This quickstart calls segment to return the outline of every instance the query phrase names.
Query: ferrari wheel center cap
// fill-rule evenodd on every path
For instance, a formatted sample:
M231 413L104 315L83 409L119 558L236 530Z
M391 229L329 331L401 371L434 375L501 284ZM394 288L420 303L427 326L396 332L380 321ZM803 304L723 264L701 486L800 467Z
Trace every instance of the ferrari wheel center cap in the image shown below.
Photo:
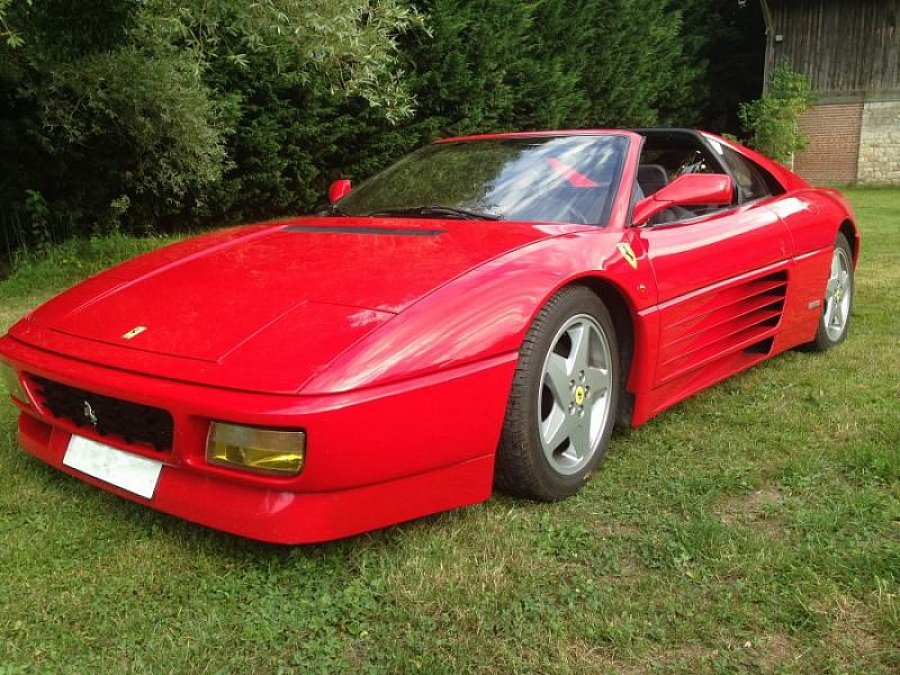
M582 405L585 399L586 391L584 386L578 385L575 390L575 401L576 405Z

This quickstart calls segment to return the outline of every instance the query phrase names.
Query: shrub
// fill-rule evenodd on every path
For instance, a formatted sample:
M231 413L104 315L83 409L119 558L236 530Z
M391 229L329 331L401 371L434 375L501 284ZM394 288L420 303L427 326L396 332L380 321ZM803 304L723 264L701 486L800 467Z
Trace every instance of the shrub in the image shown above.
M767 90L761 98L748 103L741 104L739 114L742 122L751 136L749 144L762 153L784 163L791 161L793 153L806 147L807 138L799 128L799 120L803 114L816 100L811 91L809 78L792 70L787 62L782 60L774 70Z

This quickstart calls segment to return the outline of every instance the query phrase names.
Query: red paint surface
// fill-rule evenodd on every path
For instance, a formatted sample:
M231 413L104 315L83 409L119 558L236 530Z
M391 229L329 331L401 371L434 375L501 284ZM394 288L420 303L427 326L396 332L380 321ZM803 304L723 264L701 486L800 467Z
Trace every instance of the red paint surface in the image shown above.
M719 174L684 174L650 196L643 199L635 205L633 220L635 224L643 225L653 216L673 205L689 206L694 205L728 205L731 201L734 186L730 176Z
M146 254L86 281L42 306L0 338L0 356L18 369L87 390L169 410L175 421L175 438L150 507L209 526L268 541L299 543L337 538L485 499L490 495L494 457L518 350L535 314L560 287L578 282L604 286L621 297L634 327L634 356L627 386L635 400L632 423L638 425L677 401L779 352L813 339L820 311L810 305L823 298L833 242L841 223L849 223L857 247L858 235L847 203L834 191L813 189L786 169L725 140L717 138L763 166L784 185L785 194L680 223L649 228L630 226L631 191L639 160L640 136L612 131L631 140L622 180L606 227L480 221L355 218L305 218L224 230ZM254 476L204 463L204 444L210 420L304 429L308 436L307 465L297 478ZM74 427L30 406L20 414L19 435L25 450L63 470L61 458ZM402 232L378 234L303 231L323 227L371 228ZM623 259L619 245L628 243L638 259L636 269ZM158 458L151 450L104 439L125 450ZM143 500L89 478L79 477L130 499ZM121 337L137 325L148 328L129 341ZM776 311L766 298L768 292L780 293ZM426 236L402 236L404 231L440 231Z

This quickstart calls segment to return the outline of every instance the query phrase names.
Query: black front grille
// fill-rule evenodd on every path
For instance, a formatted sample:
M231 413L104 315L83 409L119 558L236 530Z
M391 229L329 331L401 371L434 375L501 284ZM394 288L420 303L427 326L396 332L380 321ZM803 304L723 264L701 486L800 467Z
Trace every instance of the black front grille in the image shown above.
M31 376L42 405L56 417L67 421L81 428L90 429L101 436L115 436L130 444L145 444L161 452L171 450L174 424L170 413L160 408L129 402L93 393L35 376Z

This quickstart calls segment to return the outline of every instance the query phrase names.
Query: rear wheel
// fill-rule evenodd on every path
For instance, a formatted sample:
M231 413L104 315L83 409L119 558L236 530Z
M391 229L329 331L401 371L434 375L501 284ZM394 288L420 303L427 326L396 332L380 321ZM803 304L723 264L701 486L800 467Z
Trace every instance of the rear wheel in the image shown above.
M822 311L816 336L809 345L813 350L823 351L840 343L846 338L853 306L854 284L854 276L852 252L848 241L843 233L839 233L835 243Z
M513 383L497 457L496 484L500 489L517 495L545 501L556 501L577 492L601 460L612 432L617 413L620 374L618 346L612 320L603 302L586 287L569 287L557 293L540 312L524 341Z

